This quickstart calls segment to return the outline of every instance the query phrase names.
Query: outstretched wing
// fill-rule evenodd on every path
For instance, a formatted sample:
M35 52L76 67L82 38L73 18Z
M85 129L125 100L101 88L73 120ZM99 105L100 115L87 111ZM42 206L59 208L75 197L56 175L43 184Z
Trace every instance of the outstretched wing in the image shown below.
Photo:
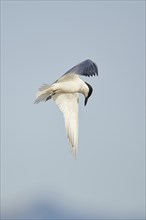
M69 142L69 143L71 146L71 150L73 154L75 157L76 159L78 141L78 104L79 94L77 93L72 94L68 93L60 93L53 96L52 97L52 98L58 106L61 111L63 112L65 121L65 126Z
M98 69L95 63L92 61L88 59L89 60L86 60L80 63L72 68L63 75L70 74L76 74L81 75L88 76L88 77L97 75L98 77Z

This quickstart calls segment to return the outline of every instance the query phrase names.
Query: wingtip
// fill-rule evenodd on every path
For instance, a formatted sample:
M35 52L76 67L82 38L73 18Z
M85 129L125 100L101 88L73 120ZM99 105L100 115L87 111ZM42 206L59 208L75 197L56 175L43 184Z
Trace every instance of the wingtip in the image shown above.
M85 75L89 77L92 76L96 76L94 75L98 76L98 68L95 62L94 63L91 59L88 59L84 61L88 63L92 66L92 72L93 70L92 74L87 75Z
M92 62L96 71L95 70L95 75L99 76L98 75L98 68L96 64L97 63Z
M76 161L77 159L77 157L75 153L73 156Z
M73 157L76 161L77 155L76 148L71 142L70 144L70 140L69 143L71 146L71 152L73 156Z
M76 161L77 159L77 154L76 149L73 148L72 151L73 156Z

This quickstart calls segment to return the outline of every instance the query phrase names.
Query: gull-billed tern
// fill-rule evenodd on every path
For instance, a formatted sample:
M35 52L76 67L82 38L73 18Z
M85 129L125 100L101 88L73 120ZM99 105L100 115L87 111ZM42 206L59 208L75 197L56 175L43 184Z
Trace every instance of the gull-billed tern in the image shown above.
M78 111L79 93L83 94L85 98L85 106L87 103L88 99L91 95L93 90L91 86L86 82L84 82L81 78L80 80L80 76L88 76L88 77L97 75L98 77L98 69L95 63L92 61L88 59L80 63L72 68L63 75L57 80L53 83L51 85L45 84L38 90L35 101L34 103L38 104L40 102L44 101L48 101L49 99L53 99L63 113L64 114L65 126L69 142L70 146L71 144L71 149L74 156L76 158L78 142Z

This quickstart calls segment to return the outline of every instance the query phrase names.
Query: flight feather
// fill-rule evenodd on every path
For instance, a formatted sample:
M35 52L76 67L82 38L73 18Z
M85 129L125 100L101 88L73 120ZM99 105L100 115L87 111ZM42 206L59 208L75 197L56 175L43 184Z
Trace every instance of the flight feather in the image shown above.
M98 77L98 69L95 63L92 61L88 59L89 60L86 60L78 64L66 72L64 75L73 73L74 74L82 75L90 77L90 76L94 76L97 75Z
M61 111L62 111L64 115L65 125L66 130L68 138L69 143L71 146L71 150L73 154L75 157L76 158L78 142L78 102L79 94L77 93L72 94L68 93L61 93L53 96L52 98L58 106L60 110Z

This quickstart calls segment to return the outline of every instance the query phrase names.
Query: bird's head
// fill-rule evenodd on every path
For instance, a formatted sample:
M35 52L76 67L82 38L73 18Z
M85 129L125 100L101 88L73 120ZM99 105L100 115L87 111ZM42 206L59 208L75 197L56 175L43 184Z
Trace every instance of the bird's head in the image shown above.
M86 106L88 99L91 95L93 91L93 89L90 84L89 84L85 82L88 87L89 90L87 96L85 97L85 101L84 105Z

